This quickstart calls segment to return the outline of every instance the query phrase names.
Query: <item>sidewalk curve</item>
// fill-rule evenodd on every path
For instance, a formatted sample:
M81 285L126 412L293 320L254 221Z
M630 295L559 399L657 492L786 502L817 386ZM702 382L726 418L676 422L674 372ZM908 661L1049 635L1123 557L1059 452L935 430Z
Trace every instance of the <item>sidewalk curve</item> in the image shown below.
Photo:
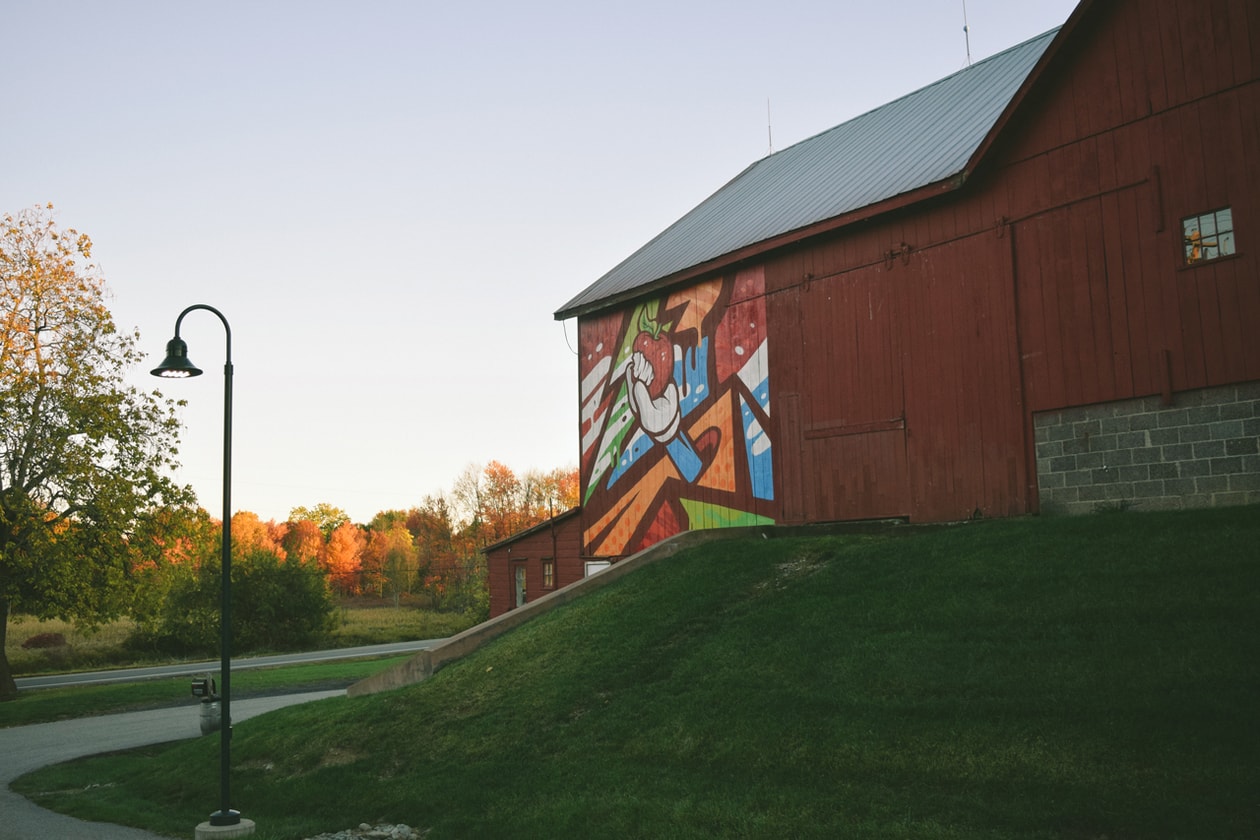
M0 840L166 840L162 836L129 827L82 821L41 808L8 789L11 781L38 768L90 755L200 736L199 711L195 705L144 711L0 729ZM232 700L232 716L235 723L278 708L344 694L344 690L337 690ZM196 825L205 819L205 815L190 814L188 832L190 837ZM207 814L216 803L208 802Z

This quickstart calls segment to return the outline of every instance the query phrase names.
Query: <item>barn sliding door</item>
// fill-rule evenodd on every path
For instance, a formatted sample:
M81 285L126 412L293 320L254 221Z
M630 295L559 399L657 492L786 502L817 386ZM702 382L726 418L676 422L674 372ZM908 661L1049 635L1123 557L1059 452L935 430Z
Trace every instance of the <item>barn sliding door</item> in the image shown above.
M901 257L810 281L782 293L776 311L778 362L796 366L783 372L781 437L784 520L817 522L899 517L921 522L1019 514L1027 510L1024 414L1009 241L1001 229L908 251Z
M968 518L1017 515L1027 511L1025 433L1010 239L1004 228L1000 227L911 254L903 282L902 329L904 384L908 425L907 448L911 472L912 518L917 521L954 521Z
M883 271L867 269L814 281L799 293L802 352L805 368L801 373L800 425L802 497L806 521L824 521L900 517L910 515L909 476L898 320L894 294Z

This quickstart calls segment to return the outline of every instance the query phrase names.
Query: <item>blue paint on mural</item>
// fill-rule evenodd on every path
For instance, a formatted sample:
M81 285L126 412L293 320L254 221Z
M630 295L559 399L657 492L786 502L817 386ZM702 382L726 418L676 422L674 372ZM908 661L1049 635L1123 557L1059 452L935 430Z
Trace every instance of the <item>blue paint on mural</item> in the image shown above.
M621 476L650 451L653 445L653 440L640 430L635 433L610 474L606 486L610 488L618 481Z
M701 472L704 466L692 443L685 433L680 433L665 444L667 451L682 477L689 483L694 482Z
M700 404L710 397L708 351L710 338L706 337L701 338L699 348L686 348L675 364L675 381L681 384L679 406L681 415L685 417Z
M740 402L746 452L751 486L754 497L763 500L774 500L773 478L772 453L770 437L743 396L741 394ZM768 392L765 381L756 390L764 393Z

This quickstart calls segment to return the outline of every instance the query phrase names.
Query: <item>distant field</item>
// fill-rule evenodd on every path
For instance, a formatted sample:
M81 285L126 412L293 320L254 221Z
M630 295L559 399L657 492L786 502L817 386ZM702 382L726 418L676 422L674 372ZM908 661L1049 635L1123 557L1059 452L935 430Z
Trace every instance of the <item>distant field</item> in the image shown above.
M433 638L445 638L468 628L473 622L466 614L440 612L418 608L381 606L344 606L337 608L338 622L332 634L332 647L346 647Z
M141 657L124 645L134 625L128 618L109 623L94 630L85 630L60 620L39 621L28 617L18 617L10 620L5 647L6 654L16 676L149 664L172 660ZM473 622L468 616L458 613L446 613L411 607L396 607L373 602L363 605L347 602L337 608L335 628L327 641L327 646L333 648L447 637L466 629ZM61 634L66 640L65 646L30 648L23 647L27 640L42 634Z
M41 621L28 617L19 616L10 619L5 648L6 655L15 675L66 670L82 670L109 666L130 660L130 654L125 653L123 645L135 625L128 618L104 625L94 630L81 629L70 623L56 619ZM61 634L67 645L27 649L22 646L31 638L42 634Z

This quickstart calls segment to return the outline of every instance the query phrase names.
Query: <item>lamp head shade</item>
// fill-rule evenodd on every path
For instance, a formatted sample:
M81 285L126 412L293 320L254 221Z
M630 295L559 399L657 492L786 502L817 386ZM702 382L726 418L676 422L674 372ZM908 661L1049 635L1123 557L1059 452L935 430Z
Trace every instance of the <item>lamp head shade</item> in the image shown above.
M167 378L183 378L201 375L203 371L194 365L188 358L186 343L177 336L168 341L166 357L160 365L151 371L151 375Z

